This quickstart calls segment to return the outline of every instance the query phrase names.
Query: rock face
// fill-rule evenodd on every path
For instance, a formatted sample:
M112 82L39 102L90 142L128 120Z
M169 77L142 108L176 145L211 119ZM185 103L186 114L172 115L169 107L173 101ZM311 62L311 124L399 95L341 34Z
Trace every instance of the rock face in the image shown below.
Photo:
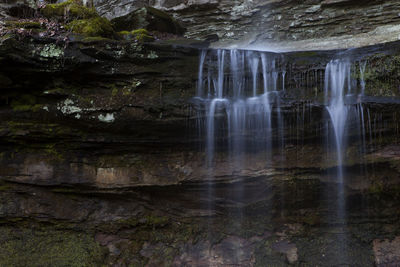
M34 258L38 266L54 265L69 266L98 263L113 266L233 266L283 266L290 265L331 266L335 264L372 266L375 262L397 264L396 241L390 238L399 235L399 155L398 134L399 42L356 50L349 55L354 61L369 60L365 71L366 89L365 107L369 110L371 124L369 150L362 159L356 153L360 140L352 139L346 154L349 159L345 166L350 178L346 182L347 221L345 226L335 214L337 185L329 172L336 167L336 162L322 160L321 123L324 119L321 98L326 64L338 51L289 53L279 55L281 64L287 67L286 92L282 107L286 118L285 147L286 159L276 156L271 166L264 163L262 153L247 152L245 170L222 150L217 154L218 162L210 178L204 151L204 138L199 137L196 113L197 105L194 99L198 72L199 47L205 43L186 40L162 41L150 43L108 40L71 40L64 42L55 37L28 37L8 35L2 37L0 45L0 87L3 93L0 98L0 242L6 246L0 252L0 266L24 266ZM338 260L337 255L344 250L349 255ZM367 168L368 176L360 175L362 168ZM281 148L276 147L272 154L279 155ZM345 238L345 249L340 245Z
M190 112L194 95L197 70L198 50L186 45L171 45L167 42L144 44L132 42L105 40L93 42L82 41L70 42L65 46L57 44L57 40L26 40L22 43L11 37L5 37L0 48L3 54L2 82L4 110L1 115L3 119L1 135L12 146L3 150L3 168L0 173L11 181L44 185L81 184L105 188L113 188L152 185L173 185L185 182L209 180L203 152L195 148L199 142L197 132L190 127L196 122L195 114ZM325 64L332 58L332 53L319 54L317 58L314 53L288 53L282 63L292 67L287 73L285 102L282 106L289 118L299 116L298 108L308 101L313 101L311 129L317 125L322 118L323 75ZM398 44L381 47L388 56L376 52L377 47L362 49L352 55L356 60L362 55L370 62L366 72L366 104L373 111L378 109L388 117L387 144L395 137L398 89L398 61L393 55L397 50ZM262 166L262 153L250 155L254 160L247 170L234 169L232 161L222 157L214 175L222 181L228 181L238 173L243 177L270 176L281 174L280 170ZM298 156L298 151L288 148L286 166L292 168L331 168L333 164L319 162L317 135L310 130L307 134L312 143L301 148L305 151L316 151L301 160ZM397 151L397 146L385 147L373 154L386 162L398 158L383 151ZM30 139L42 144L37 150L29 147ZM16 153L12 147L16 145L31 153ZM357 158L357 154L353 155L352 164L359 164L364 160ZM287 133L284 139L296 141L297 136ZM150 147L156 150L151 153L143 153ZM112 154L103 144L108 144L112 147ZM74 153L63 153L76 150L80 152ZM90 152L94 149L98 150L96 154Z
M182 21L187 29L186 36L193 38L204 38L211 34L218 34L221 41L218 46L252 47L258 49L295 50L331 49L357 47L398 40L400 18L398 14L399 6L398 1L365 1L361 6L359 1L325 1L321 0L305 1L281 1L277 0L237 1L217 1L213 0L193 1L152 1L148 2L123 0L105 1L98 0L94 2L99 13L110 18L122 16L148 4L166 10Z
M397 1L366 1L363 7L351 0L319 1L210 1L206 0L116 1L93 1L97 10L129 28L112 29L110 22L100 17L91 9L72 10L77 3L68 3L68 19L63 8L58 10L57 21L12 21L12 31L0 32L0 241L0 266L242 266L346 266L399 265L398 246L400 207L400 146L399 142L400 94L400 42L395 42L350 50L310 51L265 54L286 74L276 78L284 89L279 107L272 111L273 122L283 113L282 130L269 132L274 143L267 152L273 155L265 162L266 148L244 149L242 155L230 154L229 147L222 143L231 137L217 136L220 145L215 150L215 167L208 163L205 147L207 115L196 94L199 59L209 43L176 37L184 31L175 21L146 5L161 8L185 24L187 37L225 41L246 39L257 44L266 41L311 40L326 37L342 39L348 33L366 35L383 30L377 27L398 23ZM365 95L351 96L349 101L362 101L362 128L351 125L346 133L349 141L345 154L346 160L342 167L348 174L341 193L335 174L338 165L334 152L325 149L328 132L324 93L326 66L330 60L340 56L352 62L351 76L355 87L364 89ZM114 30L152 29L151 20L157 20L157 31L163 32L161 25L170 23L165 31L174 34L171 39L154 37L151 43L139 38L123 39ZM92 19L101 19L110 27L109 34L88 34L63 27L78 20L85 23ZM218 68L219 52L208 51L207 71ZM142 13L147 23L129 25L131 11ZM252 80L251 66L242 70L244 80ZM342 213L338 212L338 195L346 204ZM227 66L221 73L228 76ZM380 42L378 37L370 42Z
M400 237L396 237L394 240L374 240L373 244L374 254L375 254L376 266L394 266L398 265L400 261L400 257L399 253L400 249Z
M155 31L174 34L181 35L186 31L179 23L166 13L151 7L144 7L126 15L113 19L112 22L114 30L119 31L131 31L137 29L145 29L149 31Z
M360 5L358 1L335 1L313 0L299 2L295 1L264 0L248 1L239 0L234 2L225 0L218 1L212 0L153 0L149 1L133 0L114 0L110 1L94 0L93 3L100 15L104 16L110 19L123 16L142 8L149 6L164 10L181 22L186 29L186 37L200 39L205 39L209 36L217 34L220 41L215 43L213 47L228 47L251 48L259 50L289 51L298 50L317 50L360 47L398 40L400 29L398 25L400 18L398 12L400 5L397 1L367 1ZM35 6L35 1L12 1L13 3L22 3ZM3 11L10 4L2 4L1 8L3 17L8 15Z

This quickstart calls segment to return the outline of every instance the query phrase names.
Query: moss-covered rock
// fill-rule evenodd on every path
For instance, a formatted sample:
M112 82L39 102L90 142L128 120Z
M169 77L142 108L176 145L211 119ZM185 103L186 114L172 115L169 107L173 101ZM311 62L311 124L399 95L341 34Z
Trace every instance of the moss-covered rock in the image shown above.
M153 36L151 36L149 32L145 29L137 29L139 30L127 31L122 31L117 34L123 39L128 40L135 40L139 42L150 42L155 40Z
M8 27L13 28L35 29L39 29L42 27L40 22L36 21L8 21L4 24Z
M86 234L78 233L70 231L49 230L41 231L37 231L29 229L19 229L4 227L0 228L2 248L0 252L0 266L100 266L104 256L104 250L95 242L94 238Z
M98 36L94 36L96 37L87 37L83 39L82 38L82 42L89 43L106 42L114 41L112 39L104 37Z
M41 11L44 16L48 18L61 18L69 20L76 19L87 19L99 16L94 8L88 8L84 6L81 0L69 0L62 3L46 5Z
M126 15L121 17L116 18L111 21L115 31L131 31L137 29L145 29L149 31L153 31L170 33L174 34L181 35L186 31L176 20L166 13L151 7L144 7Z
M22 95L20 98L16 99L11 102L11 106L14 111L31 111L36 112L42 109L42 105L37 103L36 99L34 96L28 95Z
M397 55L393 55L381 53L378 53L371 56L366 59L368 63L365 71L364 76L366 84L365 91L366 95L371 96L375 96L396 97L400 95L399 89L397 85L400 79L400 57Z
M44 16L51 19L56 19L61 20L68 23L65 28L75 33L83 35L85 37L97 37L101 38L106 37L111 37L113 34L113 29L111 24L109 20L98 15L95 9L84 6L82 0L69 0L62 3L46 5L41 11Z
M66 27L69 31L70 30L75 33L80 34L87 37L108 37L112 36L113 32L113 30L111 24L106 18L99 17L95 17L89 19L75 20L69 23Z

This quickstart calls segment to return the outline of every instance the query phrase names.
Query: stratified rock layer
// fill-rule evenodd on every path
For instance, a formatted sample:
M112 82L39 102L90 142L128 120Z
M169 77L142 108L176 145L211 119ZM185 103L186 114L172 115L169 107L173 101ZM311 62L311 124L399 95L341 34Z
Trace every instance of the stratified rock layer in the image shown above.
M99 13L110 18L122 16L148 4L167 11L183 22L187 29L186 36L193 38L205 38L212 34L217 34L221 41L218 46L252 47L258 49L270 49L282 51L348 48L370 45L398 40L400 30L398 26L400 19L398 12L400 7L398 1L383 1L379 0L359 2L354 0L336 1L313 0L305 1L278 0L236 1L217 1L213 0L195 1L143 1L119 0L109 1L95 0L95 5Z
M83 264L103 263L112 266L203 266L229 266L239 264L244 266L295 265L329 266L340 264L371 266L376 262L396 262L396 254L381 251L392 251L397 245L395 237L399 235L399 174L400 149L398 137L399 111L399 44L395 43L346 52L353 61L367 60L365 106L370 110L372 139L368 143L368 152L362 159L355 153L360 142L349 132L351 142L346 154L349 160L344 167L349 175L346 184L347 220L345 225L335 212L337 185L331 171L336 167L336 161L323 160L324 149L319 126L324 121L322 104L324 68L326 63L340 51L288 53L281 55L283 65L287 67L286 94L281 105L287 121L284 148L286 159L282 160L280 148L274 148L273 164L266 166L262 153L247 153L243 169L223 150L216 155L218 163L211 176L206 164L203 139L199 134L194 110L198 107L193 99L198 68L199 46L205 44L188 40L145 43L107 40L63 42L56 38L20 37L8 34L2 38L0 45L0 87L2 91L0 103L0 229L3 248L0 252L0 265L23 266L28 262L32 265L79 266ZM337 255L344 249L340 245L344 238L348 255L338 260Z

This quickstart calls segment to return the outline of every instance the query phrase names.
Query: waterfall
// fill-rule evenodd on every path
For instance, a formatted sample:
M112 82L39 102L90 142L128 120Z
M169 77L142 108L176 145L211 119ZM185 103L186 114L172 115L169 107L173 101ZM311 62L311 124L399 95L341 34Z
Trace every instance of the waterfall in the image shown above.
M243 208L250 203L247 189L253 180L245 177L254 177L263 181L265 188L263 194L274 197L266 208L283 216L289 202L284 198L280 198L279 193L287 190L281 179L296 178L296 174L292 174L290 168L298 168L302 171L309 167L321 175L321 203L328 204L323 219L339 231L332 238L338 250L334 252L339 264L344 264L352 257L348 253L351 237L348 231L348 217L346 209L346 181L354 172L356 176L367 176L367 157L363 157L370 149L378 128L382 128L382 115L375 114L373 109L368 108L368 103L363 103L366 85L366 63L362 61L353 61L349 58L333 59L326 64L325 71L320 69L295 73L288 67L293 63L283 55L265 52L236 50L204 50L200 55L197 87L198 119L202 119L204 126L205 164L209 179L207 196L210 201L208 208L217 211L218 206L229 210L228 215L235 224L240 227L246 215ZM232 184L228 195L218 195L218 179L224 182L227 176ZM326 160L323 153L317 155L313 154L322 152L325 137L327 141ZM219 206L220 200L226 196L229 200L229 204ZM280 174L271 178L266 173L271 170ZM319 160L320 155L322 167L318 170L314 163ZM365 140L368 133L370 140Z
M202 80L203 74L203 68L204 62L206 55L206 51L204 50L201 51L200 60L200 65L198 75L197 93L198 96L201 96L203 92L203 78Z
M362 101L365 89L365 82L364 77L365 67L365 63L360 63L360 88L356 87L356 82L352 77L352 65L349 60L337 59L329 62L326 67L325 74L325 80L324 91L326 108L331 126L334 140L333 143L336 151L337 169L337 181L340 185L344 182L343 171L344 159L347 143L347 139L349 135L358 136L357 139L361 140L362 146L362 152L365 152L365 132L364 109Z
M210 168L214 163L216 150L220 147L227 149L232 157L238 158L243 152L256 151L265 151L265 158L270 161L270 152L272 144L272 137L273 131L280 133L279 127L283 127L283 117L280 104L281 93L284 87L285 70L279 69L277 58L273 55L261 52L234 50L217 50L215 51L203 51L200 56L199 77L197 88L197 97L204 106L206 118L206 145L208 164ZM272 121L272 115L273 111L277 112L276 121Z
M361 140L361 156L366 152L364 109L362 100L365 90L365 81L364 77L365 67L365 63L360 63L360 89L355 85L355 81L352 77L351 64L349 60L341 59L337 59L329 62L326 67L325 74L325 84L324 91L326 107L333 135L333 139L331 143L335 149L336 157L336 175L337 183L336 206L336 219L344 229L347 222L345 187L345 173L344 169L348 138L351 136L355 139ZM342 234L338 236L338 242L340 246L342 260L346 260L348 248L347 232L345 229ZM366 172L365 167L361 171Z
M331 121L334 134L337 158L338 171L337 175L338 181L341 185L343 182L343 164L344 136L347 118L348 118L349 107L345 104L346 88L348 93L352 88L349 88L350 80L350 63L342 60L334 60L329 62L326 68L325 77L325 95L327 102L326 110L327 110Z
M223 50L203 50L200 55L196 98L201 107L204 123L198 125L204 125L205 147L208 168L212 170L217 163L216 154L223 152L229 159L232 173L239 173L251 159L251 153L263 154L265 167L276 166L277 153L281 154L280 161L282 165L285 157L285 132L290 131L291 125L285 125L285 112L290 112L282 106L282 97L288 91L293 93L293 88L285 88L288 71L284 65L284 56L266 52L235 50ZM365 90L365 74L366 62L360 62L356 66L348 59L336 59L331 61L326 65L324 77L313 74L305 89L313 82L318 85L323 81L324 103L319 104L325 108L328 120L329 135L333 139L328 144L336 158L336 182L340 185L339 192L343 195L344 185L344 171L346 148L349 136L361 142L360 152L366 153L366 126L372 133L371 120L369 110L364 108L362 101ZM311 113L312 101L302 102L303 110L308 109ZM355 79L353 74L359 74L359 80ZM313 89L317 98L318 88ZM303 81L297 81L301 87ZM303 111L303 122L305 114Z

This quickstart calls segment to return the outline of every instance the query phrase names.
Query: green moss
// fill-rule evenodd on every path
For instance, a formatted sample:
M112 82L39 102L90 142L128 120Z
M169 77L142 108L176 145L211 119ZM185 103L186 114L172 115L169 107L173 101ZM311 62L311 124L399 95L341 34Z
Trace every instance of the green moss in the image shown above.
M105 18L99 17L89 19L75 20L70 23L65 27L69 30L70 30L75 33L80 34L87 37L108 37L112 35L113 34L113 30L110 22Z
M71 15L75 18L89 18L94 17L98 15L95 9L93 8L88 8L81 5L73 4L70 7L69 11Z
M123 96L129 96L131 93L131 89L129 88L123 88L122 91Z
M117 34L122 38L126 40L135 40L138 42L150 42L155 40L153 36L151 36L149 32L145 29L136 29L138 30L128 31L122 31Z
M37 112L41 110L43 106L44 105L36 104L32 106L30 105L17 105L13 107L13 110L16 111L30 111Z
M89 42L104 40L103 38L112 36L113 30L110 22L105 18L99 16L94 8L88 8L82 5L82 0L69 0L63 3L55 4L50 4L42 9L42 13L48 18L61 17L70 22L67 24L66 29L70 30L75 33L80 34L87 37L84 41Z
M46 145L44 150L46 154L50 155L52 160L56 160L60 161L63 160L63 157L61 153L59 153L55 146L55 144L48 144Z
M36 103L36 99L34 96L28 95L22 95L20 98L16 99L11 102L11 106L14 111L30 111L37 112L37 111L41 110L43 105L39 104Z
M295 58L312 57L317 56L318 54L317 52L313 51L303 51L301 52L293 52L293 53L289 55L292 56Z
M41 27L41 23L36 21L7 21L6 24L7 27L23 28L28 29L40 29Z
M86 234L69 231L51 230L38 230L11 228L1 227L0 232L1 236L0 241L2 245L0 252L0 266L101 266L106 252L95 242L94 238Z
M141 35L148 34L148 31L145 29L139 29L131 31L131 34L137 35Z
M147 42L152 41L155 39L151 36L150 36L148 31L144 29L140 29L136 30L133 30L131 33L135 39L139 42Z
M3 191L7 191L13 188L12 187L10 184L9 184L5 182L1 181L0 182L0 192Z
M104 42L111 41L111 39L99 36L95 36L97 37L87 37L82 40L84 42L90 43L93 42Z
M41 11L44 16L48 18L61 17L69 18L74 19L87 19L99 16L94 8L88 8L83 5L81 0L69 0L63 3L53 4L49 4L44 7Z
M115 97L118 93L118 88L114 86L112 89L111 95L113 96L111 97Z
M145 217L145 221L147 225L154 226L163 226L167 224L168 224L168 218L163 216L159 217L161 216L148 215L150 216Z
M364 76L366 83L365 94L371 96L384 96L388 97L399 96L399 92L397 84L400 77L400 57L396 55L388 55L380 53L377 53L365 59L368 63L365 71ZM360 74L358 73L356 78L360 78Z

